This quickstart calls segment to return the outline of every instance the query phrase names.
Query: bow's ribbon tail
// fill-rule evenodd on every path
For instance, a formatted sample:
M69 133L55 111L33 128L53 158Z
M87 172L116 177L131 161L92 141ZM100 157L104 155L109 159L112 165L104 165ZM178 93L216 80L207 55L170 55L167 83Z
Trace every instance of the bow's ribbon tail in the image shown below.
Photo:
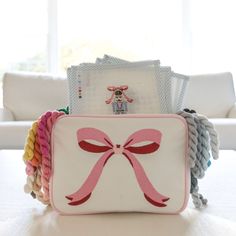
M107 161L113 154L114 153L113 150L109 150L102 155L95 165L91 171L89 175L79 190L74 193L70 195L67 195L66 198L70 200L69 205L79 205L83 203L89 199L101 175L103 168L105 165Z
M113 92L110 98L105 101L106 104L110 104L112 101L115 95L115 93Z
M136 178L141 189L142 190L147 201L151 203L153 205L160 207L164 207L167 205L163 202L165 202L169 200L169 198L161 194L155 189L146 175L146 174L142 166L132 153L126 150L125 149L123 153L125 156L129 161L132 166L136 176Z
M124 91L123 90L123 94L126 99L129 103L132 103L133 101L134 100L130 98L126 95Z
M118 88L114 86L109 86L106 88L110 91L112 91L112 95L111 96L109 100L108 98L105 102L107 103L105 104L110 104L112 101L115 95L115 90Z

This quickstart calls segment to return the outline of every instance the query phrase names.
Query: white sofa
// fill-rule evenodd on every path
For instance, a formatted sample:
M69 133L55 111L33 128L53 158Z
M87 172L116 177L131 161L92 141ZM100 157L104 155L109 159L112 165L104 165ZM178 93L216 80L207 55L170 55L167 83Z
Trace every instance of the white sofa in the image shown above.
M236 150L236 99L235 95L233 78L231 73L228 72L224 73L210 74L190 76L190 80L186 91L185 102L184 106L196 110L198 113L203 114L210 118L215 127L218 132L220 139L220 149L231 149Z
M0 108L0 149L23 149L28 130L32 123L32 121L37 119L40 115L49 110L52 110L64 107L68 105L68 92L66 79L44 74L18 73L5 73L3 79L3 109Z
M23 148L27 132L33 121L46 111L68 106L68 87L66 78L59 78L48 75L38 74L5 73L3 80L3 104L4 108L0 110L0 149L19 149ZM195 110L199 113L206 115L212 120L220 136L220 149L232 149L236 150L236 109L235 102L236 100L234 91L233 80L231 73L219 73L215 74L191 76L186 95L184 106Z

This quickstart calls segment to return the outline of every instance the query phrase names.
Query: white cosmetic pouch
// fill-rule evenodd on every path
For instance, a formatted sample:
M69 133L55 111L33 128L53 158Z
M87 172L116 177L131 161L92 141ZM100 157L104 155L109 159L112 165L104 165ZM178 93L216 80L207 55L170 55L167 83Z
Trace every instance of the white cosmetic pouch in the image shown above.
M63 214L84 214L108 212L143 212L177 214L185 209L189 195L189 171L187 151L188 145L188 133L186 121L181 116L175 115L122 115L100 116L74 116L68 115L59 117L53 126L51 143L52 147L52 174L50 184L50 197L53 208Z

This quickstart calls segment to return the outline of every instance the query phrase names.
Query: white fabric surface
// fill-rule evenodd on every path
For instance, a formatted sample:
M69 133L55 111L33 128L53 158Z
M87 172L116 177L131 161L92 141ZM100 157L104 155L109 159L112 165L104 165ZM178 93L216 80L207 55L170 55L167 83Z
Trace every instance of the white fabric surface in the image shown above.
M30 121L17 121L9 122L5 121L7 122L0 122L0 149L20 149L24 147L25 141L27 137L28 131L30 128L32 124L32 122Z
M188 139L187 126L185 121L182 117L175 115L150 115L141 117L137 115L131 115L120 118L118 116L106 117L82 117L64 116L59 118L55 124L52 135L53 170L52 187L51 196L53 196L53 205L59 211L65 214L81 214L103 212L118 212L125 211L175 213L181 211L185 206L186 200L189 196L189 174L187 162ZM67 205L70 201L64 197L75 192L80 188L99 159L105 153L94 153L88 152L78 147L77 131L82 128L94 128L106 133L114 144L123 145L131 134L143 129L156 129L161 135L160 146L158 150L152 153L146 154L133 154L144 169L151 183L157 191L170 199L165 203L167 207L157 207L152 205L144 198L144 194L141 190L129 161L121 154L114 154L108 161L104 167L100 178L88 201L83 204L76 206ZM150 144L150 142L140 142L131 146L140 146ZM99 145L105 145L99 142L94 142ZM87 140L92 144L95 140Z
M5 121L14 121L14 119L13 115L8 109L4 108L0 108L0 122Z
M235 103L235 95L232 74L230 73L220 73L216 74L212 74L198 75L191 76L188 84L186 93L185 98L184 107L190 108L196 110L198 113L203 114L211 118L222 118L227 117L228 113Z
M235 103L228 113L228 118L236 118L236 103Z
M214 125L217 132L219 136L220 142L220 149L229 150L231 149L236 150L236 119L230 118L226 118L228 119L210 119L210 120Z
M64 107L68 105L68 97L67 80L55 77L48 75L15 73L5 73L3 80L3 106L13 113L15 120L34 120L38 118L41 114L49 110L52 110Z
M209 203L207 208L200 210L195 209L190 201L187 209L179 215L166 215L135 213L104 214L75 216L60 216L49 207L46 207L23 192L23 186L25 182L24 165L22 159L23 151L0 151L0 187L1 191L0 198L0 235L3 236L65 236L79 235L88 236L111 236L119 236L123 235L134 236L144 236L142 235L155 236L159 235L164 236L174 235L177 236L236 236L236 203L235 199L236 193L236 173L235 169L236 163L236 153L233 151L221 151L219 160L213 162L211 167L207 170L206 177L200 183L201 192L208 198Z

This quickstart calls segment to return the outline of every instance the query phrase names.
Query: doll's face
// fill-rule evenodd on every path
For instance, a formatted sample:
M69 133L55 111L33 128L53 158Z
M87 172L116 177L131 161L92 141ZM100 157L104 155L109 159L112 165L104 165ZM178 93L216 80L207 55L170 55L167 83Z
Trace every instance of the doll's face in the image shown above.
M123 94L121 90L116 90L115 93L115 100L114 98L115 102L122 102L123 100Z

